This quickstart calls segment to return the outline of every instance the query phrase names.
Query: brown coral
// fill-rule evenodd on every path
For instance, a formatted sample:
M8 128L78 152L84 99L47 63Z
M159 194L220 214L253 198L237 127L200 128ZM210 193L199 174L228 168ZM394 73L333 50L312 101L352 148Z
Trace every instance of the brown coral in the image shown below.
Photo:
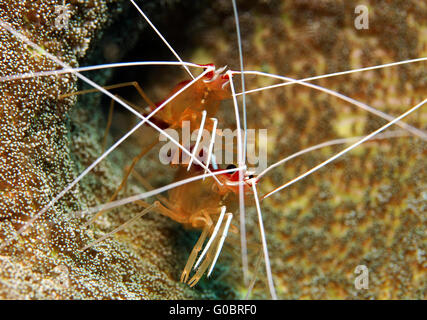
M116 241L107 241L103 246L82 252L80 248L91 239L81 228L81 220L71 215L72 212L102 200L102 196L111 193L118 179L108 161L97 167L92 175L75 187L42 216L29 231L16 240L12 239L19 228L42 208L100 154L99 140L102 134L97 128L104 121L96 106L91 106L98 117L89 116L90 106L76 110L71 121L69 115L75 98L59 100L58 95L76 90L76 78L70 74L13 81L0 83L0 162L0 226L2 242L8 240L12 242L1 252L0 265L0 298L46 299L87 298L134 299L191 297L196 293L180 285L170 274L179 270L171 261L176 252L170 248L172 239L168 235L168 227L164 220L154 217L139 224L140 236L134 239L135 250L124 247ZM19 2L9 1L0 4L0 18L44 49L70 65L77 66L79 59L85 56L91 44L111 17L122 9L113 1L72 1L70 6L71 14L67 28L58 30L55 25L55 5L61 5L60 1L27 1L22 6ZM19 41L2 28L0 32L1 44L1 57L0 76L60 68L56 64ZM119 217L112 219L118 223L139 209L135 207L121 210Z
M359 147L355 151L318 172L262 202L274 278L281 298L324 299L395 298L426 299L425 259L426 197L425 142L415 138L400 138ZM370 29L358 31L354 26L354 9L359 3L355 1L295 1L246 2L240 5L242 16L251 18L241 20L246 47L244 51L246 69L258 69L299 79L316 75L426 56L426 40L421 18L427 14L425 4L417 1L370 1ZM271 163L301 149L335 138L368 134L386 122L334 98L307 88L294 86L247 95L249 127L268 128L270 145L269 162ZM416 63L398 67L327 79L315 83L364 102L381 110L397 116L425 99L427 91L419 74L424 74L425 63ZM217 34L215 43L205 42L200 45L212 49L208 53L220 59L215 62L238 68L232 19L227 1L218 1L225 6L218 20L226 22L217 28L213 20L205 32ZM259 184L260 193L266 192L311 168L345 147L335 147L328 150L311 153L280 168ZM369 290L357 290L354 285L356 265L366 265L370 272ZM425 130L427 126L425 107L406 119L408 123ZM249 210L252 242L259 243L255 214ZM273 83L263 78L248 78L248 87L253 88ZM259 281L256 287L254 297L268 297L265 281ZM228 281L241 281L234 275L228 275ZM230 47L219 46L223 42L231 43ZM219 29L229 28L228 34Z

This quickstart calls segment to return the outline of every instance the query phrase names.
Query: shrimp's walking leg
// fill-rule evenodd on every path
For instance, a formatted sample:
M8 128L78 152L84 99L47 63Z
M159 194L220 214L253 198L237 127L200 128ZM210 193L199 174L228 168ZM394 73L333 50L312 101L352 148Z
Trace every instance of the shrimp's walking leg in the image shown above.
M145 148L135 157L133 159L131 164L126 171L121 183L114 193L110 198L108 202L114 201L121 190L125 187L127 180L133 169L140 159L152 149L158 142L158 140L154 140L150 145ZM150 106L155 107L155 105L149 98L142 89L138 83L134 81L135 82L129 82L108 86L102 88L109 89L113 89L120 88L128 86L134 86L138 92L141 96ZM112 115L114 103L114 100L112 100L110 107L109 115L106 130L104 134L104 144L103 149L105 146L107 137L111 123L112 119ZM83 226L86 227L91 224L100 216L106 211L102 209ZM62 96L63 97L78 94L84 94L97 91L96 89L89 89L66 95ZM139 107L132 105L135 109L139 109ZM131 105L128 101L127 104ZM122 97L121 99L125 101Z
M263 255L263 252L261 248L259 251L258 257L255 264L255 268L254 272L253 277L249 285L248 290L245 296L244 300L248 300L252 292L254 286L257 279L257 274L258 274L262 259Z
M106 86L101 87L107 90L112 89L122 88L125 87L132 86L137 90L140 95L149 106L155 108L155 104L152 101L145 93L139 84L135 81L131 82L128 82L122 83ZM83 90L67 94L62 95L58 98L62 99L71 96L75 95L79 95L96 92L100 92L99 91L98 89L89 89L87 90Z
M102 153L104 153L106 147L108 134L112 123L112 119L113 115L114 107L115 100L113 99L112 98L110 105L106 128L104 134L102 146ZM123 98L118 95L113 95L116 97L122 100L127 103L127 104L132 106L135 110L138 110L141 114L140 107L133 104L127 101ZM147 103L151 103L151 100L146 100Z
M127 82L106 86L101 87L107 90L110 89L114 89L132 86L137 90L139 94L149 106L155 108L155 104L152 101L146 94L138 83L138 82L134 81L132 82ZM107 127L104 136L102 147L103 153L105 149L107 136L111 125L114 106L114 100L112 100L110 106L108 118ZM99 92L99 89L90 89L86 90L83 90L67 94L60 95L59 100L70 96L76 95L80 95L90 93ZM114 96L118 97L117 95Z
M139 94L143 99L150 107L155 108L156 106L143 90L136 80L132 82L127 82L101 87L107 90L111 89L115 89L132 86L137 90ZM106 130L105 131L102 146L102 154L104 152L106 145L108 133L111 126L114 107L114 100L111 100L108 117ZM59 99L61 99L75 95L81 95L89 93L99 92L99 89L89 89L87 90L83 90L67 94L60 95ZM120 96L114 95L118 98ZM140 108L135 108L138 109Z
M149 212L154 210L157 206L157 205L156 201L154 204L150 205L149 204L142 201L140 201L139 204L143 203L144 206L148 205L148 207L139 213L134 217L121 225L105 235L91 243L82 248L82 251L94 246L100 242L116 233L132 223Z
M134 167L140 159L154 147L158 142L157 140L153 141L149 146L144 149L135 157L134 157L132 162L130 166L125 173L125 175L121 183L114 193L110 198L107 203L111 202L115 200L119 192L122 190L126 183L128 178ZM85 223L84 227L86 227L94 222L97 218L103 214L106 210L100 210L99 212L86 223Z
M159 213L170 218L175 221L182 224L189 223L188 218L184 217L178 213L170 209L163 205L160 201L156 201L158 207L156 209Z
M133 174L134 178L136 178L144 187L145 188L150 191L154 190L154 189L149 182L136 171L134 171ZM158 194L156 195L155 195L157 199L166 205L167 207L172 208L173 208L173 206L166 197L163 196L159 194Z
M197 242L193 248L182 273L180 281L186 283L188 279L190 273L198 254L200 251L204 243L208 233L211 226L211 224L207 224L204 228Z
M106 147L108 134L111 126L113 114L114 108L114 100L112 99L110 103L110 105L108 117L107 124L104 134L102 145L102 153L104 153Z

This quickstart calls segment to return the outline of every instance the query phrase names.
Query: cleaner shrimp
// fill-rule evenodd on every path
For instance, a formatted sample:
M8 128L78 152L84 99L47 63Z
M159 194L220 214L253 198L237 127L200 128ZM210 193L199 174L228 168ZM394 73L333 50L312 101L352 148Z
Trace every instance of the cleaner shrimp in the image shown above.
M218 110L220 102L232 96L228 85L230 80L227 75L223 74L226 67L216 70L212 64L201 66L206 69L203 74L196 79L194 79L192 85L189 80L183 81L176 85L165 99L158 103L153 103L141 88L138 83L134 82L129 84L127 83L104 87L104 89L114 89L130 85L134 86L138 92L148 105L145 109L152 113L143 115L147 117L154 115L153 120L161 129L181 129L183 124L187 123L190 127L195 128L201 133L204 128L209 129L215 132L218 120L214 117ZM127 180L138 161L145 155L158 143L159 139L156 139L145 148L133 159L132 163L127 169L121 183L109 200L113 201L126 184ZM112 100L103 141L105 143L112 120L114 100ZM69 96L89 93L97 90L86 90L79 92L63 95L62 98ZM92 223L103 213L102 209L98 214L88 221L87 225ZM189 169L194 158L194 153L192 153L190 158ZM137 110L142 109L128 102L126 102ZM198 149L197 143L194 152ZM181 90L187 87L185 91Z
M182 192L189 192L200 195L200 199L208 199L210 203L197 203L198 207L215 208L212 212L207 213L218 217L215 223L207 218L200 208L185 210L196 214L192 216L195 221L204 221L200 224L192 221L188 218L181 220L170 212L160 207L158 202L152 205L144 204L147 208L137 217L140 217L156 206L159 211L175 220L184 224L189 224L202 230L202 234L193 249L185 267L181 280L186 282L190 270L196 266L200 266L195 275L189 282L193 286L207 269L210 265L208 276L212 271L228 230L231 224L232 214L229 208L236 210L236 202L239 203L239 210L244 215L244 211L242 207L242 200L249 191L254 197L260 231L267 277L272 299L277 297L275 287L273 283L273 276L267 250L267 236L265 233L261 211L260 202L268 198L273 198L272 202L279 202L273 195L299 181L342 156L365 142L371 142L375 137L387 139L393 137L393 134L381 133L394 124L399 125L410 134L425 140L425 133L421 130L402 122L404 118L422 107L427 100L424 100L397 117L391 117L381 112L374 111L375 114L381 116L387 120L387 124L383 125L378 129L369 131L370 133L359 138L346 138L334 140L319 144L310 148L302 148L298 144L300 150L284 159L278 161L259 174L247 173L244 165L245 161L246 147L246 129L243 136L238 137L238 162L236 168L229 168L227 172L218 171L212 168L209 161L204 163L194 155L196 153L181 147L182 152L186 153L197 163L188 171L183 168L178 168L177 180L172 185L149 191L140 195L110 202L106 204L90 209L88 213L94 213L100 210L107 210L129 202L138 201L153 196L170 189L173 194L174 191L176 199L183 199L175 194ZM317 150L335 145L352 142L353 140L357 141L331 157L294 178L283 184L274 183L275 188L258 199L257 182L270 170L279 166L291 159L310 151ZM347 72L329 74L324 76L305 78L301 80L297 80L286 77L272 75L265 73L244 71L242 66L241 71L231 71L227 73L230 80L231 91L236 113L235 121L237 122L237 128L240 129L239 114L236 96L233 85L233 75L238 74L246 75L253 74L260 76L264 76L271 77L285 81L281 86L291 84L296 84L309 87L318 91L322 86L308 84L308 81L345 74ZM234 199L232 204L225 206L221 206L221 197L228 194L238 195L239 199ZM297 210L301 207L291 199L293 194L295 194L295 189L292 189L291 194L283 199L289 200L289 207L294 206L292 210ZM97 85L96 89L108 95L117 102L128 107L129 105L101 88ZM392 64L387 64L385 65L351 71L347 73L371 70L378 68L384 68L392 66ZM197 256L208 234L212 235L196 263ZM368 106L358 101L347 97L346 101L354 104L359 107L363 108ZM304 118L304 114L295 112L293 116L296 121L300 121ZM62 65L65 72L79 72L79 69L73 69L66 65ZM29 221L28 227L43 213L48 209L39 212L34 218ZM397 65L401 63L406 63L423 61L426 59L422 58L393 64ZM204 187L200 189L200 186L204 186L210 191L207 196L201 196L200 193L205 191ZM241 234L244 237L244 220L240 220ZM242 264L244 272L247 272L247 263L244 258ZM269 223L272 223L273 218L278 224L280 220L276 217L272 218L269 214ZM279 138L282 134L281 130L275 130L274 135ZM329 95L333 94L332 90L324 89L323 92ZM394 137L401 137L406 135L400 132L395 134ZM200 114L197 114L197 123L201 122L204 117L200 118ZM292 147L290 139L287 142L291 150L296 149ZM290 269L282 268L281 272L291 272ZM204 180L202 179L206 177L212 177L216 176L216 181L211 178ZM212 67L204 71L213 72ZM172 101L175 98L173 94L169 97ZM284 294L288 291L284 289L280 291ZM245 91L245 85L242 83L242 90ZM366 108L364 110L373 111L374 109ZM270 208L268 210L271 214L274 210ZM180 59L180 64L185 65L185 63ZM322 108L321 101L316 101ZM146 122L155 126L153 123L147 120ZM262 123L262 118L260 118L257 122ZM288 281L280 279L280 283ZM342 124L337 130L342 130ZM243 128L247 127L246 120ZM131 1L133 5L137 6L135 2ZM149 118L142 116L142 120ZM197 180L197 184L190 184ZM194 205L194 203L189 203L186 205ZM129 133L130 136L136 129ZM207 174L202 174L204 169ZM254 113L248 110L248 114ZM312 199L318 199L312 195ZM258 88L251 92L262 89ZM310 188L307 184L303 186ZM4 22L1 27L5 27ZM194 147L194 152L198 149ZM271 184L271 179L267 184ZM244 255L246 250L242 250ZM205 261L200 260L205 257ZM341 94L340 98L345 97ZM195 176L196 172L200 175ZM290 260L289 255L286 259ZM165 120L168 117L164 115ZM419 120L422 121L422 115ZM221 223L225 219L225 223ZM285 241L290 244L288 240Z

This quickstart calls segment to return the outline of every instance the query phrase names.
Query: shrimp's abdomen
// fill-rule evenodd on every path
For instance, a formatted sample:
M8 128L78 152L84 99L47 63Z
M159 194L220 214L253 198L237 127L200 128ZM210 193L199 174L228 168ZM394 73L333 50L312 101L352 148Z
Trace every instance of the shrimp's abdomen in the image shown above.
M190 222L197 215L201 215L202 212L212 213L218 211L220 201L222 197L213 191L213 184L216 182L211 178L206 178L208 179L194 181L170 190L169 193L169 201L175 205L175 210L185 217ZM193 168L188 172L185 167L180 167L174 180L179 181L193 176L203 174L203 170Z

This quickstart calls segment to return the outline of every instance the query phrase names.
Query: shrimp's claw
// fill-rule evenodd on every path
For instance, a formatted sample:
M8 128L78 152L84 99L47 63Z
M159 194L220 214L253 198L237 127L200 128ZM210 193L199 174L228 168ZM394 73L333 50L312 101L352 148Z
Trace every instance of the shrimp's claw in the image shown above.
M206 253L206 256L200 266L197 270L194 276L189 280L188 285L191 287L195 286L199 281L210 265L210 267L207 276L208 278L212 272L222 248L223 245L228 232L232 217L232 213L227 213L225 222L221 228L219 235L214 229L214 232L199 260L196 264L195 269L199 264L204 255L203 253ZM224 217L225 207L223 207L221 216L216 226L218 231L222 221L222 217Z
M186 283L188 279L190 273L198 254L199 253L206 238L210 227L211 226L207 224L203 230L203 231L197 242L193 248L193 249L189 257L182 273L180 281L184 283Z
M189 275L189 270L186 268L185 268L182 273L181 276L180 280L182 283L186 283Z
M194 287L199 281L205 272L212 260L211 253L212 252L209 252L206 258L199 268L197 270L194 276L189 280L188 284L190 287Z
M202 276L202 274L198 275L199 274L195 274L188 283L189 286L192 287L193 287L198 283Z
M195 286L199 281L210 265L213 266L211 262L215 259L213 255L214 251L218 246L218 242L219 240L217 236L214 240L214 244L213 245L207 252L206 257L203 261L200 266L197 270L193 277L189 280L188 285L191 287Z

